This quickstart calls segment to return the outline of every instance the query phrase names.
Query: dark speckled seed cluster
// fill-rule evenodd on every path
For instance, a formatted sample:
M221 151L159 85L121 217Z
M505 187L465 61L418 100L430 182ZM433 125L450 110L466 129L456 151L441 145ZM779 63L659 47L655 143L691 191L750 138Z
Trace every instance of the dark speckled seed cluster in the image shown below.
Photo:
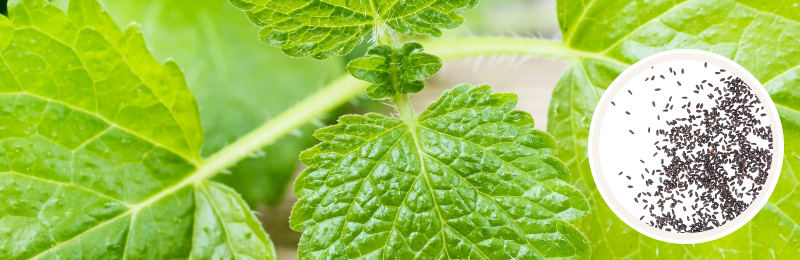
M660 168L651 170L646 168L641 180L631 180L642 185L627 185L628 189L641 189L633 200L637 203L642 203L648 214L639 218L647 224L663 230L684 233L702 232L721 226L739 216L755 199L763 187L772 163L773 136L769 123L761 124L765 118L764 107L748 85L739 78L732 75L720 78L721 86L715 86L706 80L696 84L686 84L682 87L696 95L703 95L709 99L701 103L684 102L687 96L672 104L672 96L663 108L654 108L659 112L670 112L677 106L686 111L685 116L663 121L658 114L660 126L655 126L653 133L658 139L653 145L653 158L660 153L665 154L667 160L661 159ZM708 63L703 63L710 76L720 75L725 69L714 71L707 68ZM765 140L768 145L764 148L751 140L755 138ZM677 76L676 70L669 68L669 74ZM660 103L665 101L652 100L652 104ZM679 217L676 211L682 211Z

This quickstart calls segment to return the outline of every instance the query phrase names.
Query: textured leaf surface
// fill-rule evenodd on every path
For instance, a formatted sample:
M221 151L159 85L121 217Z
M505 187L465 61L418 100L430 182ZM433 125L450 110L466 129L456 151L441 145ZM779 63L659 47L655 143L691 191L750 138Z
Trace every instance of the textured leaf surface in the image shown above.
M280 47L287 55L296 57L309 56L320 59L349 53L358 42L368 33L374 29L381 30L391 29L409 36L418 35L441 35L440 29L451 29L460 25L464 19L458 15L476 6L479 0L420 0L398 1L384 0L356 1L300 0L283 1L275 0L228 0L231 4L245 11L252 21L261 28L259 38L265 43Z
M566 162L573 175L573 183L588 195L592 209L592 215L577 224L591 242L594 257L602 259L613 258L648 259L659 258L680 259L796 259L800 258L800 192L797 188L800 170L800 43L800 1L731 1L727 0L707 1L640 1L623 3L609 0L596 1L558 1L559 20L566 45L582 54L566 71L556 87L550 107L548 129L559 141L559 158ZM594 108L606 88L628 65L657 52L684 48L708 50L730 58L745 67L761 81L777 105L782 120L785 142L785 160L778 185L768 203L754 219L737 231L723 238L711 242L692 245L681 245L659 242L640 234L623 223L604 202L594 184L587 157L587 145L588 131Z
M565 165L554 157L555 140L547 133L534 129L532 117L525 112L511 110L516 106L516 94L493 93L488 86L460 85L446 92L416 119L403 120L375 114L342 116L337 125L318 130L314 135L323 142L301 154L301 159L308 167L295 182L295 191L300 200L294 207L291 218L291 227L302 232L299 255L302 259L370 258L379 259L530 259L548 257L589 258L590 250L585 237L567 221L577 220L587 215L588 205L585 197L567 183L570 177Z
M442 60L436 56L422 52L423 48L421 44L414 42L408 42L400 49L393 49L387 45L379 45L371 47L365 56L354 60L348 63L347 68L350 74L358 79L373 83L365 92L369 97L378 100L393 97L397 92L405 94L420 92L424 87L424 80L434 75L442 67Z
M151 0L130 1L126 0L104 0L103 3L118 25L126 25L133 21L142 24L142 30L149 47L158 61L173 58L187 75L187 84L198 99L206 140L200 155L209 156L292 106L344 72L341 58L322 61L290 58L274 48L263 44L253 36L258 31L240 11L225 1L213 0L173 0L169 1ZM297 155L316 141L311 135L314 127L309 125L300 129L298 134L286 136L229 169L232 174L219 174L215 179L235 189L252 205L262 200L271 205L279 202L297 165Z
M203 135L196 102L185 83L184 76L174 62L157 63L147 50L138 27L134 25L122 32L95 0L73 0L69 6L69 16L46 0L23 0L10 3L10 20L0 15L0 159L0 259L157 259L213 256L224 258L262 259L274 257L274 248L257 221L238 195L222 185L207 182L198 176Z

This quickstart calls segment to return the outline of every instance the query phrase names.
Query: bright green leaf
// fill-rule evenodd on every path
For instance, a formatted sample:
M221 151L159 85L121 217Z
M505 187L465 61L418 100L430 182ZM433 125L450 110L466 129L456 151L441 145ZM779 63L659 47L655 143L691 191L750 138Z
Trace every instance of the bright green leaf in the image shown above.
M526 112L512 110L516 105L517 98L514 94L492 93L489 86L460 85L446 92L417 118L391 118L376 114L342 116L338 124L318 130L314 135L323 142L301 154L301 160L309 167L297 178L294 191L300 199L294 207L290 221L292 228L304 232L300 244L299 255L301 259L352 259L361 257L379 259L532 259L546 257L565 257L588 258L591 250L585 237L568 222L587 216L588 204L584 196L566 182L570 178L566 166L554 156L556 142L549 134L533 128L533 118Z
M441 28L450 29L458 27L464 20L458 15L476 6L479 0L420 0L398 1L379 0L365 1L294 0L289 1L267 0L228 0L235 6L245 11L253 23L262 28L259 34L260 39L265 43L281 48L287 55L297 57L309 56L319 59L325 59L329 57L348 54L363 37L374 29L379 30L391 29L406 35L426 35L441 36Z
M416 93L422 90L425 84L423 80L432 76L442 67L442 60L433 55L422 52L423 48L421 44L414 42L408 42L400 49L394 49L386 45L379 45L371 47L365 56L348 63L347 68L350 74L354 77L374 84L366 90L366 94L370 97L377 100L393 97L397 93Z
M265 45L252 36L258 31L240 11L225 1L213 0L137 0L103 0L103 4L117 23L124 26L135 20L142 24L142 30L150 48L157 60L174 59L187 75L187 82L191 90L197 97L206 138L201 154L209 156L281 113L343 73L341 58L321 61L288 57L275 48ZM312 145L315 140L311 135L314 127L309 125L300 129L299 134L286 136L259 152L229 168L231 174L219 174L215 179L235 189L252 205L264 201L271 205L278 203L286 188L297 165L297 155L304 149Z
M204 181L211 174L202 167L199 154L204 139L196 102L186 85L183 74L174 62L157 63L147 49L138 26L132 24L123 33L95 0L73 0L68 7L70 15L44 0L20 0L9 3L10 18L0 17L0 163L0 259L156 259L213 256L262 259L275 257L273 246L258 222L238 195L222 185Z
M716 0L624 2L608 0L582 1L562 1L558 2L559 21L566 45L579 54L557 84L550 107L548 129L558 140L559 158L565 162L573 173L573 183L587 194L593 209L592 216L581 221L578 225L591 241L595 258L619 258L642 259L664 258L677 259L745 259L796 259L800 258L800 191L797 187L800 174L800 75L800 3L796 1ZM587 143L589 124L598 101L607 87L627 66L647 56L666 50L683 48L708 50L730 58L745 67L761 81L777 105L783 126L785 145L785 159L778 184L768 203L754 219L737 231L723 238L711 242L692 245L682 245L659 242L640 234L623 223L606 205L594 184L587 157Z

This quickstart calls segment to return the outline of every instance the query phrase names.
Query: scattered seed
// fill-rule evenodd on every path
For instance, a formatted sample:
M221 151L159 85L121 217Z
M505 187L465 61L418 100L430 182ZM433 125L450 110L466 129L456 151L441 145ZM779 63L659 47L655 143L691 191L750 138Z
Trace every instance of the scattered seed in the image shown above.
M644 202L643 210L650 211L639 219L652 226L669 232L688 233L702 232L724 225L740 215L756 198L766 182L772 158L772 132L767 121L760 118L766 116L758 98L740 78L729 76L720 79L721 87L715 87L706 80L689 90L706 96L711 100L678 104L680 111L686 110L686 114L662 122L657 112L658 123L647 127L647 133L653 133L661 139L653 143L653 157L660 162L660 166L653 168L641 159L645 172L654 176L647 179L642 172L639 176L644 185L635 189L641 189L634 198L635 203ZM674 107L671 95L662 112L670 112ZM767 145L755 142L758 138L769 141ZM656 101L651 99L651 106L656 107ZM670 72L676 75L677 70L669 68ZM656 76L652 76L644 81L652 81ZM720 74L725 69L720 69L714 74ZM681 81L676 81L677 86L682 86ZM684 213L676 214L675 208ZM707 92L703 89L707 86L711 89ZM705 109L706 101L711 106ZM632 181L630 175L625 178ZM681 75L686 72L681 68ZM709 71L704 73L714 76ZM685 101L688 96L681 96ZM632 190L634 185L627 185ZM663 80L665 75L659 75Z

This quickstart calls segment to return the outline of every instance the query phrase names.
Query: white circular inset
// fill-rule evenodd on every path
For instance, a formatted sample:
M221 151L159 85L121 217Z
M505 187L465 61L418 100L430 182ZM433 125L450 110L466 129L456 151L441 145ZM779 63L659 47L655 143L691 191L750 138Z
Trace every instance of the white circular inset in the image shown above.
M591 123L588 144L590 166L598 190L613 212L632 228L652 238L667 242L683 244L707 242L731 233L750 221L765 204L777 184L783 159L783 134L777 110L767 92L754 76L733 61L713 53L695 50L674 50L656 54L637 62L616 78L603 95L596 109Z

